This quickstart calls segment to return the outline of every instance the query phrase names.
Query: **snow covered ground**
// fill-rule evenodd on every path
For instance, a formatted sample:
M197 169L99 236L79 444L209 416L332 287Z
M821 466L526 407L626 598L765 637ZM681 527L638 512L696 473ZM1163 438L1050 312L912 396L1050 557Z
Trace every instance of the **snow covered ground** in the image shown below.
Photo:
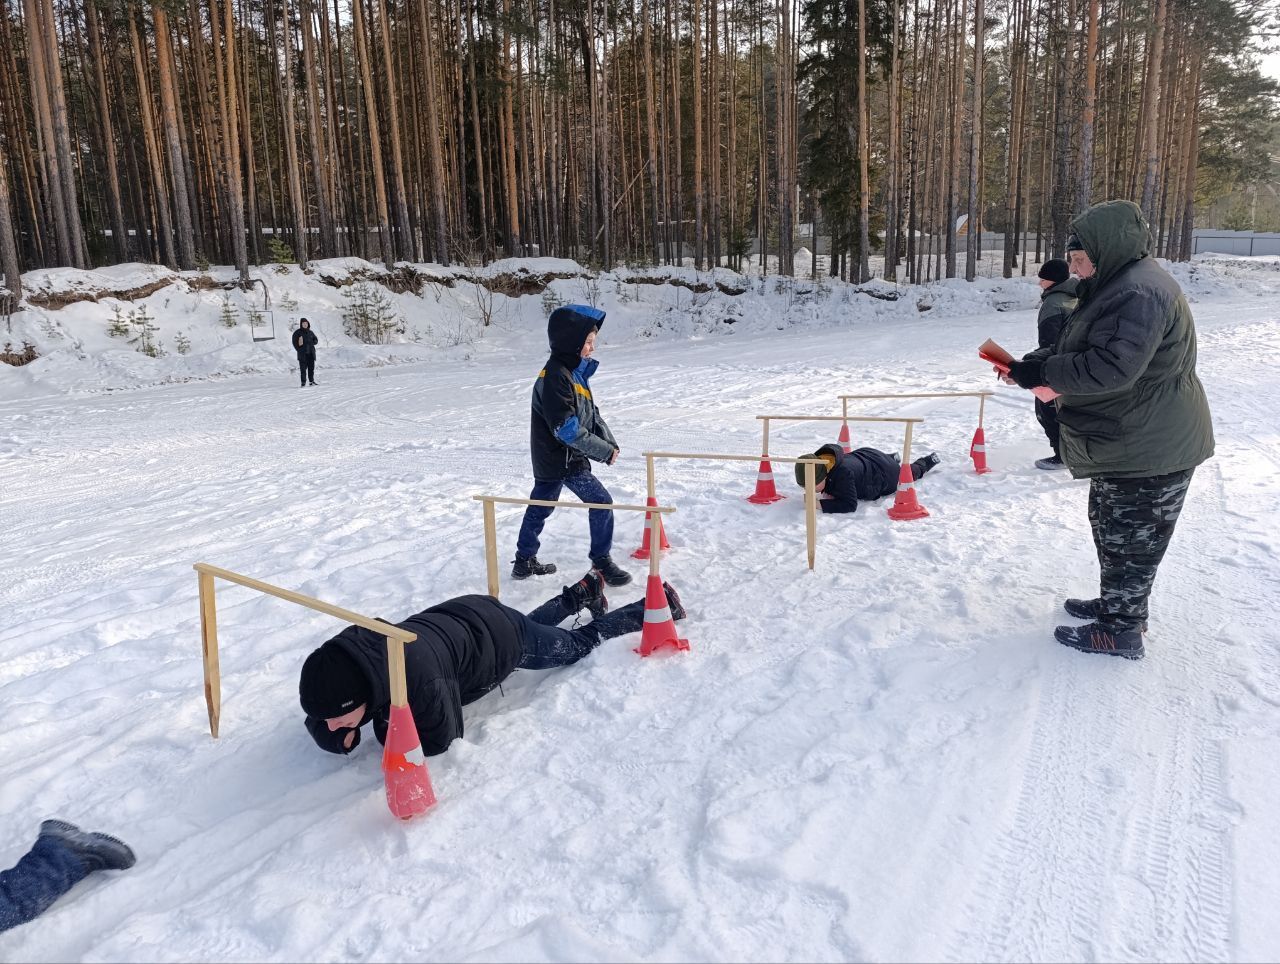
M641 661L623 637L569 670L519 674L466 711L467 738L430 764L439 806L410 824L388 816L373 742L345 760L318 752L301 726L296 679L304 655L341 627L333 619L234 587L219 590L224 699L221 740L209 739L201 690L195 561L233 568L374 615L394 618L485 585L478 492L526 494L528 386L541 361L543 298L502 298L494 327L465 339L436 336L478 318L469 285L395 298L409 326L402 344L366 349L341 335L340 293L296 275L284 283L322 333L316 389L298 389L286 342L256 344L216 323L222 293L168 286L148 296L168 345L181 318L195 349L153 360L106 339L110 300L14 315L44 357L21 370L0 366L0 708L0 867L15 862L47 815L122 834L140 855L133 871L89 880L38 921L0 936L0 960L1262 960L1280 957L1280 645L1276 624L1280 494L1278 260L1207 259L1176 270L1192 297L1219 455L1199 471L1153 598L1147 660L1137 664L1072 653L1051 640L1062 598L1096 590L1096 564L1084 514L1086 484L1030 466L1046 449L1027 393L1001 386L986 412L991 475L976 477L967 456L977 405L949 400L867 404L864 413L924 415L915 446L945 460L918 488L929 519L893 524L883 504L820 520L817 571L805 569L802 500L750 506L754 465L660 463L659 496L677 507L662 573L683 591L690 653ZM1026 282L941 283L887 302L839 285L730 295L616 281L597 292L608 311L595 386L624 458L599 472L620 502L643 498L645 449L757 452L760 413L838 414L837 393L994 387L974 349L989 335L1017 351L1033 342L1035 290ZM549 522L542 555L572 578L586 567L586 519L565 510ZM835 433L799 423L772 431L775 454L802 454ZM504 567L503 601L530 608L560 587L559 577L512 584ZM855 444L897 447L894 429L854 425ZM519 511L499 509L502 559L510 559ZM640 519L619 515L618 556L639 544ZM575 277L552 285L565 301L593 294ZM641 582L610 594L617 605L643 593Z

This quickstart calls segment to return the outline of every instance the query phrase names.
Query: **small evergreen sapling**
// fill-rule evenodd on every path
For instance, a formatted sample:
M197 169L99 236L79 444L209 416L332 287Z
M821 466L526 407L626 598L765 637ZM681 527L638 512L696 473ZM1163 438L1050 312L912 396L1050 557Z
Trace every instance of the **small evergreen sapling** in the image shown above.
M238 324L238 313L235 307L231 303L229 297L224 297L219 317L224 328L235 328Z
M137 346L137 351L153 358L158 358L165 354L158 340L154 336L159 329L157 325L152 324L153 320L145 306L137 310L130 312L129 319L130 323L138 333L129 342Z

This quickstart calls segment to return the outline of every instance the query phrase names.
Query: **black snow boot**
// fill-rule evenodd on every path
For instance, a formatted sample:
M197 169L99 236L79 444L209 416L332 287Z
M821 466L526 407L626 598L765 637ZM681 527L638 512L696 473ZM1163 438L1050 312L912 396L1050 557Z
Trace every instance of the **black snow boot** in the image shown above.
M1059 455L1056 453L1051 456L1039 459L1034 462L1036 468L1043 470L1057 470L1066 468L1065 464Z
M603 581L598 573L593 570L589 572L578 582L564 588L563 598L565 606L573 613L578 613L585 607L595 619L599 619L608 612L609 605L603 591Z
M687 613L675 588L667 582L663 582L663 588L666 596L673 620L679 621L685 618Z
M1097 621L1080 626L1060 626L1055 629L1054 635L1058 642L1084 652L1118 656L1133 660L1143 659L1145 652L1141 632L1138 628L1120 629L1109 627Z
M940 459L937 453L931 453L923 457L915 460L911 464L913 471L913 480L918 480L940 464Z
M77 855L84 862L87 873L102 870L123 870L132 867L137 862L133 851L119 839L100 833L88 833L70 823L59 820L46 820L41 825L40 836L56 839Z
M556 564L544 564L539 562L535 556L524 559L517 556L514 561L511 576L516 579L524 579L535 576L554 574L557 570Z
M1097 620L1101 612L1101 598L1095 598L1086 600L1069 598L1064 601L1063 608L1067 614L1076 618L1090 620ZM1140 626L1141 633L1146 633L1149 625L1145 619Z
M591 559L593 569L597 571L609 586L617 587L629 584L632 580L632 576L614 563L609 555Z

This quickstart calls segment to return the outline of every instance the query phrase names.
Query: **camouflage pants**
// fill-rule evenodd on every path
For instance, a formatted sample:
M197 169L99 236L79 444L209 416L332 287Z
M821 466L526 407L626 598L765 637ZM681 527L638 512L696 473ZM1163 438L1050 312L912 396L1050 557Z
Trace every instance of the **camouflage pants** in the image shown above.
M1167 549L1183 505L1194 470L1186 470L1166 475L1141 478L1092 478L1088 503L1088 513L1100 566L1100 621L1118 628L1135 628L1148 618L1148 600L1159 565Z

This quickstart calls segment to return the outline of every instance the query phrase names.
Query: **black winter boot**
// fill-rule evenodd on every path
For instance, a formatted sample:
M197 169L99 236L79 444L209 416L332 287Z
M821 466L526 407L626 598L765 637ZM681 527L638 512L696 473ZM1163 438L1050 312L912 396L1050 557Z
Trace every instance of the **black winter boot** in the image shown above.
M1058 642L1084 652L1118 656L1133 660L1142 659L1145 654L1141 632L1138 628L1122 629L1111 628L1097 621L1080 626L1060 626L1055 629L1054 635Z
M578 613L585 607L597 621L608 611L609 605L603 591L603 581L599 573L592 570L576 583L564 588L564 603L571 612Z
M523 579L534 576L554 574L557 570L556 564L544 564L539 562L535 556L524 559L517 556L514 561L511 576L516 579Z
M46 820L41 825L40 836L57 839L84 861L87 873L102 870L123 870L132 867L137 862L133 851L119 839L100 833L87 833L74 825L60 820Z
M679 621L685 618L687 613L675 588L667 582L663 582L663 588L666 596L673 620Z
M610 555L607 555L592 559L592 566L601 576L609 586L617 587L629 584L632 580L632 576L614 563Z
M1076 618L1090 620L1097 620L1101 612L1101 601L1099 597L1087 600L1069 598L1064 601L1064 610L1070 615ZM1145 619L1140 626L1140 631L1145 634L1148 630L1148 624Z
M940 458L935 452L915 460L911 464L913 471L913 480L917 481L934 468L940 464Z

